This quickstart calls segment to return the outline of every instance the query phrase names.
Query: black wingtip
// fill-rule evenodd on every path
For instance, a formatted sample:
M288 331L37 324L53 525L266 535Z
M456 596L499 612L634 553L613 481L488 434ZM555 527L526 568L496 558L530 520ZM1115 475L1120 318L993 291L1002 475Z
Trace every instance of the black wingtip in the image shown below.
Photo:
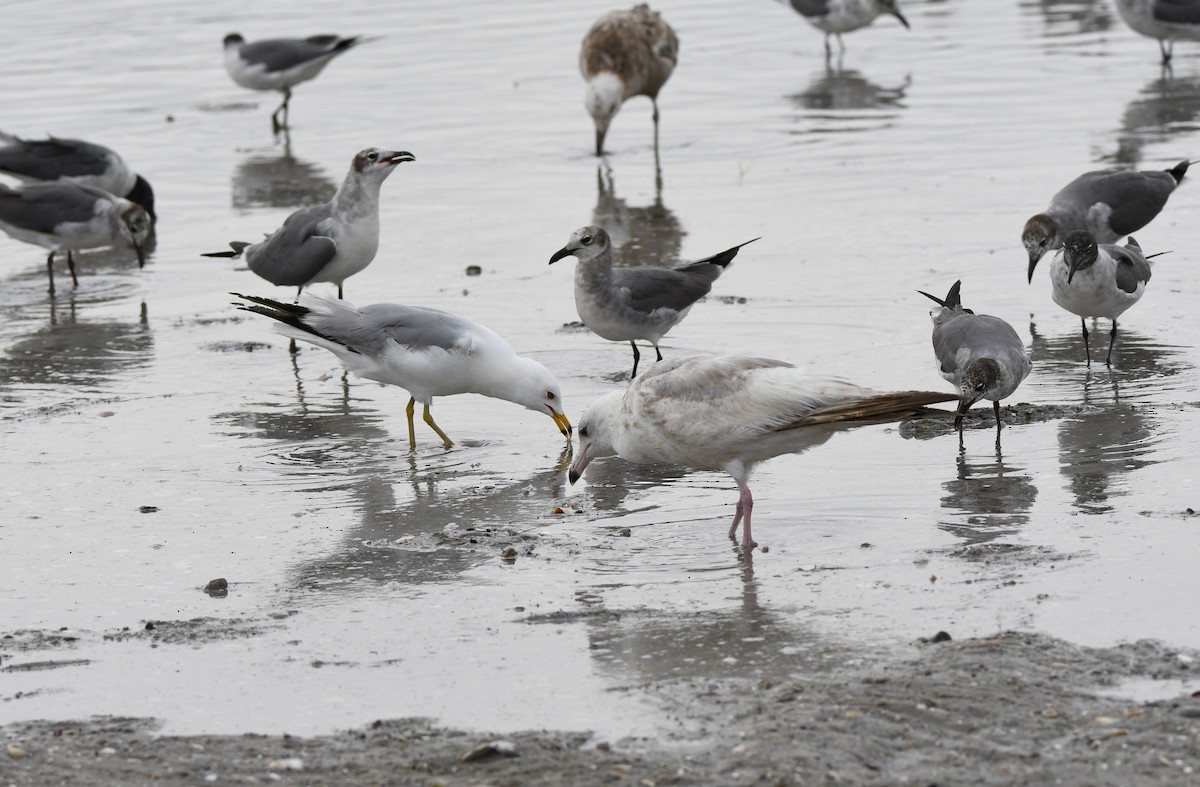
M213 258L239 258L247 247L252 245L246 242L234 241L229 243L231 251L226 251L206 253L201 253L201 256Z
M713 264L721 266L723 268L728 266L734 260L741 248L762 238L759 236L707 258L698 261L689 265Z
M1185 160L1179 163L1174 167L1167 170L1167 172L1171 174L1177 184L1181 182L1192 162Z

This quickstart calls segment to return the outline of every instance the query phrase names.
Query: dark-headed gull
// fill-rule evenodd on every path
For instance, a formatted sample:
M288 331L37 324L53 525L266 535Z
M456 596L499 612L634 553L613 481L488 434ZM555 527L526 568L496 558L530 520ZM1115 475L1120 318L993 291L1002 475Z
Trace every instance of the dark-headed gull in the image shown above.
M1118 13L1130 28L1142 35L1159 40L1163 66L1169 66L1173 51L1173 42L1180 39L1200 41L1200 0L1115 0Z
M433 309L384 303L358 308L347 301L305 293L299 304L288 304L266 298L233 294L249 303L238 308L276 319L278 333L331 351L348 370L360 376L404 389L411 395L406 410L410 448L415 450L414 410L416 401L424 405L424 420L450 449L454 443L433 420L430 409L434 397L473 393L509 401L550 416L556 426L569 440L572 426L562 410L562 394L556 378L539 362L517 355L505 340L484 326L461 317Z
M1158 215L1188 170L1189 161L1181 161L1171 169L1140 171L1106 170L1084 173L1055 194L1047 210L1028 219L1022 233L1022 241L1028 253L1028 279L1030 283L1038 261L1048 251L1062 247L1065 238L1071 231L1086 230L1100 243L1112 243L1145 226Z
M575 256L578 260L575 272L575 300L578 314L587 328L603 338L614 341L629 341L633 350L634 361L631 378L636 376L640 355L635 339L648 340L655 348L657 360L663 360L657 344L667 332L684 318L694 303L709 292L713 283L733 260L741 247L758 239L753 239L705 259L672 269L653 267L613 267L611 240L603 228L588 226L574 231L566 245L549 259L551 264L567 256Z
M992 400L997 430L996 445L1000 444L1000 401L1012 395L1031 370L1032 364L1023 342L1009 323L997 317L978 314L962 307L960 293L961 281L955 281L944 300L923 291L917 291L940 305L929 312L933 323L932 341L939 374L957 388L960 399L955 425L962 445L963 414L980 399Z
M829 40L831 35L837 35L840 52L845 50L842 34L856 30L869 25L880 15L887 14L895 17L906 28L911 27L897 5L896 0L788 0L789 5L808 22L825 33L825 49L827 58L831 51Z
M863 424L893 421L920 414L927 405L957 399L955 394L914 391L878 393L841 380L817 378L782 361L739 356L678 358L656 364L622 391L608 393L592 404L579 421L579 444L568 478L574 484L594 458L615 455L634 463L669 463L705 470L723 470L734 478L740 493L729 536L734 539L738 525L744 523L742 546L747 552L757 545L751 534L752 496L747 483L754 464L785 453L800 453L829 439L834 433Z
M626 100L641 95L649 97L653 106L654 140L657 151L659 113L657 105L657 95L670 76L678 59L679 41L671 27L644 3L627 10L613 11L599 18L584 37L580 54L580 69L586 82L585 105L594 122L596 156L602 155L605 137L611 121Z
M69 270L74 284L78 285L72 252L126 243L134 248L140 268L145 262L143 246L151 230L150 215L139 205L100 189L64 181L31 183L14 189L0 184L0 228L15 239L50 249L47 264L50 295L55 294L53 262L56 251L66 251Z

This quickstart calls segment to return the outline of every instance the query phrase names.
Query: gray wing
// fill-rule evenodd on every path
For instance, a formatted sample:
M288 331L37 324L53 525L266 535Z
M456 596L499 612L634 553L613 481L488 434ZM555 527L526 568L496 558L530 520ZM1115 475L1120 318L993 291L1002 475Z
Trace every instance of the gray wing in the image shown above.
M647 314L659 308L668 308L680 311L688 307L711 290L712 282L718 278L723 270L721 266L713 264L699 264L676 270L647 267L613 269L614 284L622 290L630 307Z
M361 310L361 319L352 325L349 319L340 319L335 315L323 321L321 331L347 337L349 344L366 349L374 353L381 352L389 339L403 346L417 351L436 348L450 352L470 352L473 338L478 329L474 323L446 312L426 308L384 303L367 306Z
M247 248L245 255L248 267L259 276L276 285L291 286L301 286L312 280L336 255L336 243L329 237L321 233L320 224L330 215L331 209L329 205L321 205L297 211L290 215L281 228L264 241Z
M1152 7L1152 17L1158 21L1179 24L1200 24L1200 3L1195 0L1156 0Z
M1169 172L1163 171L1118 172L1108 171L1099 171L1085 174L1068 185L1059 195L1077 202L1084 212L1097 203L1104 203L1110 207L1109 225L1118 236L1124 236L1145 226L1162 210L1177 184Z
M973 358L1002 356L1014 348L1023 348L1023 343L1014 329L1005 320L989 315L964 314L959 317L942 324L933 332L933 344L940 371L946 376L960 372ZM966 358L960 361L960 353L966 349Z
M70 222L88 222L95 216L97 200L112 199L109 195L98 190L69 183L42 183L32 184L16 190L0 185L0 221L25 230L52 234L58 225Z
M101 146L77 140L50 138L46 140L30 141L12 137L10 144L0 148L0 169L26 177L49 181L61 178L104 174L109 168L111 158L116 155L110 150Z
M829 0L789 0L791 7L797 12L803 16L808 17L818 17L827 15L830 11Z
M1113 245L1104 248L1111 255L1117 264L1115 277L1117 286L1122 290L1129 293L1135 293L1138 286L1147 283L1151 277L1151 266L1139 250Z
M239 51L242 59L252 64L262 65L270 72L283 71L334 53L340 49L346 49L353 43L353 39L346 39L347 43L339 47L340 38L334 35L319 35L303 39L272 39L244 44Z

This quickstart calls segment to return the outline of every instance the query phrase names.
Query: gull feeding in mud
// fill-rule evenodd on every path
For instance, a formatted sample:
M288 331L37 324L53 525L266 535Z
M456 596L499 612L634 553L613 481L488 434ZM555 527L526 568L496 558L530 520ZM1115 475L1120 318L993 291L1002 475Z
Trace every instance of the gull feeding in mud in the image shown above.
M1178 40L1189 40L1200 41L1200 3L1195 0L1115 0L1118 13L1128 26L1136 32L1148 37L1158 39L1163 66L1169 66L1173 53L1173 41Z
M225 67L231 78L240 86L257 91L279 91L283 96L282 104L272 113L272 126L275 133L288 127L288 112L292 88L298 84L314 79L332 59L367 40L361 37L340 37L336 35L316 35L305 38L288 38L270 39L248 42L238 33L230 33L223 40Z
M841 35L868 26L880 15L887 14L896 18L907 29L911 28L909 23L900 10L896 0L788 0L789 5L809 23L825 33L825 50L827 59L831 53L830 36L836 34L839 45L839 52L845 52L845 46Z
M1185 160L1170 169L1141 171L1105 170L1088 172L1073 180L1053 197L1047 210L1028 219L1022 233L1022 241L1028 253L1028 277L1029 283L1038 262L1047 251L1061 248L1068 234L1077 230L1087 230L1098 243L1109 244L1144 227L1158 215L1187 172L1190 162Z
M369 148L356 154L344 181L329 202L295 211L285 221L282 227L258 243L230 242L232 250L202 254L206 257L234 258L244 257L251 270L274 285L303 287L313 283L332 282L337 286L338 298L342 297L344 280L367 267L374 260L379 244L379 198L381 185L399 163L415 161L415 157L409 152Z
M505 340L485 326L445 312L427 308L385 303L357 308L347 301L305 293L298 304L287 304L270 299L232 293L247 302L238 308L277 320L276 330L285 336L321 347L336 355L346 369L362 377L405 389L410 395L406 411L410 449L415 450L414 408L417 401L424 405L423 419L450 449L454 443L435 422L430 411L433 397L470 393L506 400L547 415L568 440L573 429L561 406L562 394L556 378L539 362L517 355Z
M757 545L751 534L752 496L747 482L755 463L786 453L799 453L825 442L835 433L858 425L893 421L925 413L926 405L958 399L955 394L915 391L880 393L840 380L814 377L782 361L738 356L677 358L654 365L625 390L610 392L592 404L579 421L579 446L568 476L573 484L595 458L615 455L631 463L672 463L705 470L723 470L735 480L740 494L728 537L735 538L738 525L744 522L742 546L747 552Z
M1092 234L1079 229L1065 236L1062 254L1056 256L1051 264L1050 273L1053 300L1064 309L1080 316L1088 366L1091 366L1086 317L1106 317L1112 320L1109 349L1105 360L1106 366L1111 366L1111 356L1117 333L1117 318L1142 298L1151 275L1151 266L1136 240L1130 236L1124 247L1113 244L1098 244Z
M574 231L566 245L550 258L550 265L569 255L578 259L575 272L575 301L579 316L588 329L605 339L630 342L634 360L631 378L636 377L640 355L635 339L648 340L655 349L657 361L663 360L658 344L664 335L685 317L694 303L710 291L712 284L732 261L742 247L759 239L753 239L702 260L671 269L655 267L613 267L611 242L608 234L603 228L588 226Z
M679 41L671 27L646 4L639 4L630 9L609 12L595 22L583 39L580 55L580 71L587 82L585 105L594 122L596 156L602 155L604 142L610 123L624 102L636 96L646 96L651 100L653 109L654 145L657 151L659 118L657 95L672 73L678 60Z
M155 220L154 193L149 183L132 169L116 152L104 146L76 139L59 138L51 136L44 140L27 140L0 131L0 173L11 175L25 181L67 181L100 189L138 204Z
M996 446L1000 445L1000 401L1012 395L1031 370L1032 364L1023 342L1009 323L997 317L977 314L962 306L960 294L961 280L954 283L943 300L923 291L918 292L940 305L929 312L933 323L932 342L940 375L956 387L961 398L954 424L958 431L960 449L963 444L963 416L969 408L982 398L992 400L996 426Z
M72 252L127 243L134 249L140 268L145 264L144 245L150 233L152 223L149 215L140 205L97 188L64 181L32 183L15 189L0 184L0 228L15 239L49 249L47 268L50 296L55 294L53 263L56 252L66 250L69 271L74 285L79 286Z

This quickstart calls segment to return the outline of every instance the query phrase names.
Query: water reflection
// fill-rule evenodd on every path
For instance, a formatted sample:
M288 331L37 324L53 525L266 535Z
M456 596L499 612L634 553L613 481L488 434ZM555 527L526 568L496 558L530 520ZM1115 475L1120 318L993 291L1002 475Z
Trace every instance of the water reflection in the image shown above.
M1129 493L1121 484L1121 476L1163 460L1154 456L1161 436L1158 422L1144 405L1125 404L1109 400L1101 410L1062 420L1058 428L1058 440L1060 469L1074 497L1074 506L1086 513L1101 513L1113 510L1111 499Z
M617 459L592 462L585 471L586 493L592 508L597 511L618 511L624 514L658 508L653 504L637 509L623 509L625 500L632 493L645 489L662 486L682 478L691 472L686 466L659 464L637 465Z
M1030 321L1030 356L1042 379L1063 381L1072 390L1077 389L1080 376L1085 376L1085 389L1088 384L1109 387L1115 400L1124 395L1140 396L1149 393L1168 393L1183 382L1174 379L1190 367L1181 361L1182 348L1163 344L1120 323L1110 370L1103 365L1103 356L1107 349L1111 323L1108 319L1091 320L1088 327L1093 356L1092 368L1087 367L1079 317L1063 312L1060 317L1072 328L1065 332L1047 334L1040 332L1035 319ZM1067 402L1077 402L1074 397Z
M1005 462L999 450L991 457L973 459L960 452L957 457L957 475L943 484L946 493L940 502L944 508L966 516L939 522L939 528L963 540L968 545L980 544L1012 535L1028 522L1030 512L1038 494L1038 489L1025 469Z
M644 206L632 206L616 195L615 180L610 169L603 165L597 169L597 200L593 215L593 224L607 230L613 245L614 263L619 266L631 266L646 265L672 268L679 263L683 238L686 234L678 217L663 204L661 180L656 184L654 202Z
M282 153L253 153L236 165L231 182L232 204L235 209L246 209L262 207L281 208L297 208L329 201L338 186L317 166L292 155L289 137L285 133Z
M1192 76L1175 78L1170 70L1164 69L1161 75L1147 83L1128 104L1122 117L1121 126L1114 134L1116 138L1116 150L1101 157L1103 161L1132 167L1141 165L1144 149L1148 146L1170 141L1174 138L1200 129L1200 77ZM1174 160L1183 159L1188 153L1183 150ZM1165 162L1162 167L1170 166L1170 162Z
M905 94L913 82L911 75L906 75L903 82L893 87L886 87L870 81L858 71L827 67L816 73L809 85L802 92L788 96L800 112L800 119L815 126L806 128L801 131L821 133L868 130L888 127L906 106L904 102Z
M1022 12L1029 15L1037 14L1042 17L1045 27L1044 36L1049 37L1108 31L1114 26L1112 10L1107 0L1037 0L1019 3Z

